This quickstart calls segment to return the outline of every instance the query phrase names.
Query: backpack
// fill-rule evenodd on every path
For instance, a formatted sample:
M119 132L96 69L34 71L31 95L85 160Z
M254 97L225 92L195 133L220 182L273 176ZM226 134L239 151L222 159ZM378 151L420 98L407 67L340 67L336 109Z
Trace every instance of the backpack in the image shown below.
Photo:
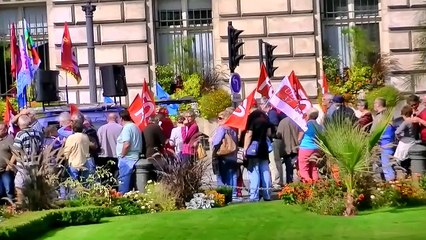
M229 132L227 130L224 135L224 137L220 146L219 150L217 151L217 155L220 156L224 156L228 155L237 151L237 147L236 143Z

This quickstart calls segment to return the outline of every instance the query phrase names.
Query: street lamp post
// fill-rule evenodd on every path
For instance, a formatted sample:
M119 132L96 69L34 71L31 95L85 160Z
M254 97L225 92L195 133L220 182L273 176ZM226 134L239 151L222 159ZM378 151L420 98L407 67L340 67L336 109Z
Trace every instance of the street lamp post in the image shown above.
M87 43L88 55L89 85L90 99L90 103L95 104L97 103L97 88L95 68L95 48L94 44L93 21L93 12L96 11L96 6L91 4L91 0L90 0L86 3L87 4L82 6L82 10L85 12L86 22Z

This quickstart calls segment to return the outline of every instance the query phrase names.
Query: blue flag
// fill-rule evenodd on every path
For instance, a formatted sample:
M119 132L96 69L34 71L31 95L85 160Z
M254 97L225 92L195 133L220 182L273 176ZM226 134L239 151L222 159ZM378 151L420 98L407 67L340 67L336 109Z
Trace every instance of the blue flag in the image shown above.
M156 98L160 100L168 100L170 99L170 95L164 90L158 82L156 84ZM170 104L166 106L168 111L169 115L178 115L179 105L180 104Z
M109 97L104 97L104 103L108 104L113 103L114 103L113 99L112 99Z
M164 90L158 82L156 84L156 98L160 100L166 100L170 99L170 95Z

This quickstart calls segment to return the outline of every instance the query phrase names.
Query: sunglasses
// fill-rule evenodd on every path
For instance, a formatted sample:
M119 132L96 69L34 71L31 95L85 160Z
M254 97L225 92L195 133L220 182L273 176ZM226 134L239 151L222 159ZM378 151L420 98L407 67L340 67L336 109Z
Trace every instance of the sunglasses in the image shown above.
M223 120L223 117L218 117L218 120Z

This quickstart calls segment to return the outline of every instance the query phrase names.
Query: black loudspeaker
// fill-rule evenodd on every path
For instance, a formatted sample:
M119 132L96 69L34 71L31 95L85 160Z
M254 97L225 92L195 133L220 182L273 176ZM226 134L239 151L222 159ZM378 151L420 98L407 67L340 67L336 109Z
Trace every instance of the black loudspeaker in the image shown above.
M125 70L124 66L120 65L110 65L106 66L102 66L100 67L102 82L103 92L103 96L106 97L118 97L127 96L128 92L125 74Z
M36 73L35 79L36 99L37 102L54 102L59 100L60 99L58 95L59 91L58 90L58 81L59 71L43 70L39 69Z

